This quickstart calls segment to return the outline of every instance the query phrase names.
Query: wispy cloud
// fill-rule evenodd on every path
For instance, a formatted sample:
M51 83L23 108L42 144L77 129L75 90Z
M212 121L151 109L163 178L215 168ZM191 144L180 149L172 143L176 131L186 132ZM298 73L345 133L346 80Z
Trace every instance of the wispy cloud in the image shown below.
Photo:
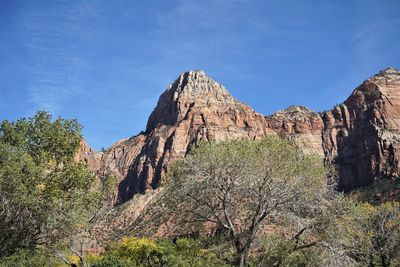
M50 2L46 7L45 7L38 2L27 2L25 10L27 11L22 18L22 24L24 25L27 35L25 45L28 51L32 65L30 67L31 82L28 88L29 101L33 104L33 110L44 109L56 114L62 111L65 106L67 100L77 96L82 93L81 81L80 76L88 67L88 63L85 59L84 55L79 49L77 42L85 38L90 38L90 32L88 27L85 23L89 15L96 14L92 8L88 13L89 5L83 5L79 2L73 2L66 4L59 2L57 6Z

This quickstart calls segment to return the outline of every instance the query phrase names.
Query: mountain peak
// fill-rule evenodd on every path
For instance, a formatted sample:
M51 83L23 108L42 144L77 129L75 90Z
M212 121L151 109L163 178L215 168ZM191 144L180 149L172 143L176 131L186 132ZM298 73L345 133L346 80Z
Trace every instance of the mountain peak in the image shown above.
M389 67L385 69L379 72L381 73L378 74L383 75L389 75L393 74L400 75L400 70L397 69L393 67Z
M204 70L191 70L187 71L183 73L182 74L182 75L197 76L207 76Z
M159 124L174 124L181 119L192 106L202 104L200 105L231 104L238 103L226 89L225 87L206 75L205 71L199 70L191 70L183 73L175 80L159 98L157 105L151 114L147 124L146 131L148 132L154 129Z
M396 81L396 82L400 81L400 70L397 69L392 67L389 67L385 69L380 71L379 73L375 75L371 78L372 80L383 81L387 81L391 82Z
M267 116L266 115L266 120L275 118L276 119L283 119L296 120L300 121L305 119L303 118L310 118L319 117L318 113L304 106L298 105L292 105L287 108L276 112L271 115Z
M205 100L204 97L208 97L209 98L214 97L221 101L229 101L233 100L233 98L226 89L226 88L208 76L206 74L203 70L191 70L183 73L169 86L167 90L164 94L169 92L173 94L173 100L175 101L181 98L191 99L197 101Z

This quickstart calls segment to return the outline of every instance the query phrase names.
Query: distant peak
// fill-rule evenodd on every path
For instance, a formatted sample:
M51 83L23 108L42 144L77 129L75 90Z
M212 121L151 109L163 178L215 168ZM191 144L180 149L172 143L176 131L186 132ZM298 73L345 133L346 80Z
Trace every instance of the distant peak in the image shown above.
M271 115L273 116L277 116L277 117L281 116L290 117L305 116L318 115L318 113L312 110L307 107L298 105L299 106L293 105L292 105L287 108L283 110L278 111L275 113Z

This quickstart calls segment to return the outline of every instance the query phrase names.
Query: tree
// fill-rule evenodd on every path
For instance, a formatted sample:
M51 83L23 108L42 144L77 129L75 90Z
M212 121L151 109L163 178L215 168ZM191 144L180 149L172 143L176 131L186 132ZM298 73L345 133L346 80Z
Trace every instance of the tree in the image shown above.
M2 121L0 128L0 244L0 257L11 255L20 249L33 249L38 246L44 246L52 250L64 240L70 238L93 214L98 207L102 195L100 190L94 190L96 178L92 172L82 163L75 162L74 157L82 138L80 133L81 127L75 120L67 120L59 118L53 121L51 115L46 112L38 112L34 117L21 119L14 122Z
M361 266L380 266L384 267L400 265L400 204L397 202L390 202L384 203L378 206L373 206L367 203L350 202L349 212L337 219L337 227L332 235L333 242L338 250L341 250L354 260Z
M171 177L172 181L166 194L170 199L172 207L184 215L186 222L203 222L212 223L218 228L222 228L228 231L230 242L235 246L237 266L246 266L250 248L260 229L267 222L275 219L275 223L279 223L279 216L306 217L318 217L325 194L329 191L327 187L326 172L321 159L315 156L304 154L289 141L270 136L258 141L237 140L218 143L203 143L189 155L177 163ZM312 246L315 242L308 244L302 243L301 236L308 229L315 227L314 220L304 220L295 236L298 246Z

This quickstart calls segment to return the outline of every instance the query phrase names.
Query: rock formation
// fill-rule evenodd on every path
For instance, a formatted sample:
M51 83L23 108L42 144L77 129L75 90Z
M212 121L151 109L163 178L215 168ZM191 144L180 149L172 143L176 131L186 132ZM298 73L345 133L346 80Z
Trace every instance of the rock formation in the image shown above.
M400 71L390 68L372 77L361 84L344 103L335 107L330 112L318 113L303 107L292 106L287 109L265 117L233 98L224 87L210 78L202 71L191 71L183 73L160 97L156 107L150 116L145 131L134 137L119 141L103 153L96 154L83 144L78 158L87 162L99 176L112 174L116 176L119 182L118 189L119 203L128 200L136 193L142 193L147 189L156 188L167 174L172 161L186 155L194 145L205 139L218 141L237 138L247 138L251 140L261 138L267 134L278 134L292 139L308 153L312 152L323 156L327 164L331 163L338 168L340 188L345 191L367 184L380 177L399 178L400 144Z

